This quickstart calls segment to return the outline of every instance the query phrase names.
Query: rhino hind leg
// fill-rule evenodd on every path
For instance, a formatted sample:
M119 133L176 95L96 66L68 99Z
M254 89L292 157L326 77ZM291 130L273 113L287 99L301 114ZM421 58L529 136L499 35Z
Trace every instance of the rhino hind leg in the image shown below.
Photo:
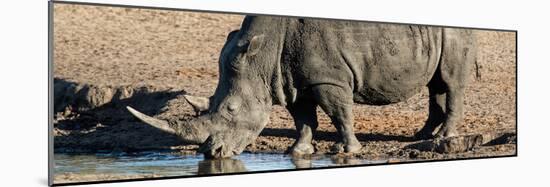
M287 107L293 118L298 132L296 140L290 151L294 155L302 155L313 154L315 150L312 144L313 134L316 129L318 125L316 110L317 106L314 101L309 102L307 101L299 101Z
M443 48L439 66L439 70L441 75L441 81L446 85L445 106L445 120L439 129L435 134L435 138L446 138L458 135L457 128L458 125L463 122L464 107L465 89L468 81L470 69L475 62L475 48L473 36L471 32L463 29L445 29L443 36Z
M444 138L456 136L458 135L457 126L461 123L463 119L464 97L463 91L450 89L454 91L450 91L446 95L446 104L447 110L445 119L443 123L439 129L435 134L435 138Z
M331 119L332 122L335 126L341 139L333 147L332 151L338 153L354 153L360 151L362 146L355 136L353 127L354 119L352 111L353 105L353 94L351 89L349 88L342 87L329 84L320 84L313 87L313 92L319 105L323 110Z
M428 84L429 94L429 111L428 118L423 128L415 134L415 138L421 140L421 139L442 138L457 136L457 125L463 121L464 95L465 88L464 84L465 80L464 77L458 76L445 75L447 80L442 79L438 72L432 81ZM465 71L460 67L446 67L454 69L445 71Z

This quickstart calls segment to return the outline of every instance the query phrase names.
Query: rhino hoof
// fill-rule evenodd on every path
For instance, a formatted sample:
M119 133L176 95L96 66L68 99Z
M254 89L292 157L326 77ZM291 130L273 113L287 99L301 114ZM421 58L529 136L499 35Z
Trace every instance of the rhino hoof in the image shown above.
M458 136L458 133L456 129L454 128L442 128L435 134L434 138L436 139L447 138L451 137Z
M341 143L337 143L332 146L331 151L331 152L336 153L356 153L360 151L362 147L362 145L361 144L357 142L358 143L347 144Z
M306 155L313 154L314 152L314 148L312 144L308 143L299 143L295 145L294 145L291 150L292 155Z

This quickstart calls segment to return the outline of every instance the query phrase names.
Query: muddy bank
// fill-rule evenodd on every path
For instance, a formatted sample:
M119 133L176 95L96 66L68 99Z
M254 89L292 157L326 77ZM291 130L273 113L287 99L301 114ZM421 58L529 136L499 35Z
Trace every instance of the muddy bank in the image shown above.
M170 149L194 154L197 146L187 145L176 138L145 125L131 116L123 107L129 105L149 115L164 119L189 118L195 114L181 95L187 93L200 96L209 96L214 92L218 74L217 59L228 32L239 27L243 16L205 13L193 13L172 11L65 5L55 5L54 30L54 96L55 100L54 139L55 152L92 152L160 150ZM441 153L434 149L406 147L423 142L413 140L412 135L421 128L427 118L428 96L426 88L418 94L402 103L384 106L355 105L354 110L356 135L364 146L361 153L349 156L363 158L390 157L400 161L410 159L438 159L513 155L517 151L514 139L496 144L476 144L458 153ZM515 33L488 31L475 31L479 49L478 62L480 66L481 79L472 81L466 91L465 120L459 128L461 135L514 133L516 116L516 90ZM291 116L283 107L274 106L270 122L254 143L246 148L247 152L266 152L283 153L293 144L296 133ZM336 131L325 114L318 110L320 125L316 134L314 144L319 154L327 153L337 136Z
M77 173L66 173L68 174L56 175L55 174L54 180L56 184L67 183L79 182L100 181L122 180L129 179L157 178L163 176L152 174L143 174L127 175L123 175L101 174L92 174L84 175Z

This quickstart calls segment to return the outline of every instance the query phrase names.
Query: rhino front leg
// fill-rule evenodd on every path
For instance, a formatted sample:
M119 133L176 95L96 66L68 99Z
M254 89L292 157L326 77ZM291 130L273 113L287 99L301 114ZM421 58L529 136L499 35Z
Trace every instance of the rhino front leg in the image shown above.
M342 152L351 153L358 152L362 147L355 135L353 127L354 122L352 110L353 104L353 95L351 89L333 85L325 84L321 84L313 87L313 92L319 105L331 119L341 137L341 141L336 143L333 148L333 152L344 153Z
M314 153L314 148L312 144L313 133L318 125L316 110L317 106L314 101L299 101L287 107L294 120L298 134L295 142L291 149L291 153L295 155L299 155L310 154Z

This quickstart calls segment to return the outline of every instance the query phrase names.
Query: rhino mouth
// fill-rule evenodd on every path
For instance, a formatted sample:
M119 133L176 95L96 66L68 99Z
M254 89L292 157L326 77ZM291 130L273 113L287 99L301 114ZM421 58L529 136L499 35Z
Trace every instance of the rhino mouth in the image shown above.
M229 130L229 133L227 130L226 132L213 134L207 138L207 140L199 147L198 152L203 153L206 159L228 158L229 157L240 154L245 148L249 143L247 143L249 140L248 136L243 136L247 134L246 132L238 131L233 131ZM235 136L237 135L243 135L241 136Z
M226 150L225 146L219 146L219 147L206 150L199 150L199 152L203 153L205 158L208 159L209 159L228 158L233 156L236 155L240 154L240 151L234 150L226 151L225 148Z

